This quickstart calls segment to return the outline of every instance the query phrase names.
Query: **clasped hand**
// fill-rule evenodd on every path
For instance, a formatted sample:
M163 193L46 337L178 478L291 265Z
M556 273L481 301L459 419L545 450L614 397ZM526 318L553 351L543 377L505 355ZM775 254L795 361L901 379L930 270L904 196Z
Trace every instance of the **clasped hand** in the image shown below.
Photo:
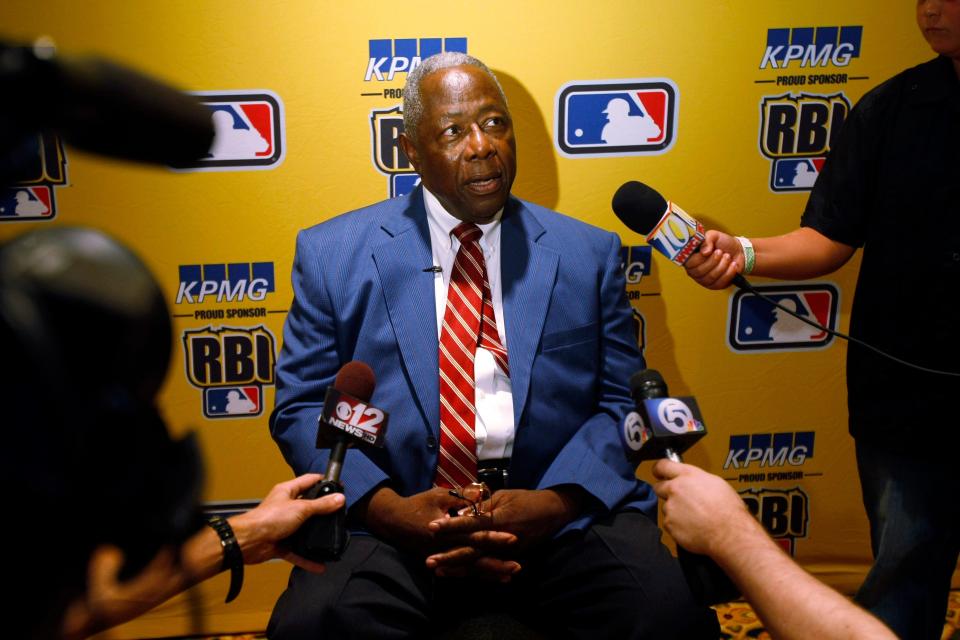
M469 504L451 495L447 489L435 488L404 499L386 486L373 495L366 510L366 522L372 532L403 548L426 556L426 566L438 576L475 576L501 582L508 582L522 567L516 558L534 543L554 533L571 520L577 511L578 502L564 489L530 490L501 490L484 503L481 515L449 516L450 509L469 511Z
M480 515L443 516L430 522L428 528L439 542L450 542L448 546L426 558L426 565L440 576L476 575L506 582L522 568L516 558L536 542L552 535L571 519L576 510L573 500L557 489L541 490L500 490L484 503Z

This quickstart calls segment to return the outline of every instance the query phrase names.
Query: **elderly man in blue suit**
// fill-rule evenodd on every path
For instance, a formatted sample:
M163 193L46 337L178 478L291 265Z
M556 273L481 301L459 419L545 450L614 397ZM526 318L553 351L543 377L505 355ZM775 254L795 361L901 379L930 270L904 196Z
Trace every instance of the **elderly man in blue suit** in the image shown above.
M716 616L694 602L677 563L660 542L652 490L637 479L621 445L620 428L631 403L625 381L643 367L624 290L618 236L510 196L517 156L512 121L502 89L488 68L470 55L445 53L427 59L407 78L401 146L423 181L414 193L337 217L299 234L293 277L295 297L284 332L271 432L295 471L323 470L327 454L314 446L325 389L349 360L369 362L378 379L372 403L392 414L384 449L349 451L341 474L354 535L344 555L321 576L295 570L267 629L274 638L455 636L461 619L502 610L546 635L633 638L718 637ZM457 491L480 478L493 484L481 515L469 515Z

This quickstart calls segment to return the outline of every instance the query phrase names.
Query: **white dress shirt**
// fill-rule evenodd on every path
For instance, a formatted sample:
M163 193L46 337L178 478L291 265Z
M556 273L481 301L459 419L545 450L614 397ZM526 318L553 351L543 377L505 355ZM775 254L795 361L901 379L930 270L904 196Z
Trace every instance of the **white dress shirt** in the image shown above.
M477 410L475 432L478 460L510 458L514 437L514 423L511 381L498 367L492 353L479 346L475 358L475 406ZM460 242L452 233L453 229L462 222L446 211L437 198L424 187L423 192L430 234L433 262L443 270L435 275L435 298L438 338L442 330L450 277ZM502 208L491 223L477 225L483 233L479 243L484 256L499 337L509 356L503 313L500 259L500 221L503 213Z

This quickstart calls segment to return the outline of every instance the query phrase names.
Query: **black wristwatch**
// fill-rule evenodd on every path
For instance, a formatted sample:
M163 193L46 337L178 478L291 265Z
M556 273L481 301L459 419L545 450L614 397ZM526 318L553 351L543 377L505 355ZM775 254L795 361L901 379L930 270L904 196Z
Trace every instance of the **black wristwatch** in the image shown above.
M229 568L231 573L230 585L225 602L228 603L235 599L241 590L244 577L244 565L242 553L232 527L226 519L220 516L214 516L208 520L207 524L217 532L223 551L223 556L220 571L224 571Z

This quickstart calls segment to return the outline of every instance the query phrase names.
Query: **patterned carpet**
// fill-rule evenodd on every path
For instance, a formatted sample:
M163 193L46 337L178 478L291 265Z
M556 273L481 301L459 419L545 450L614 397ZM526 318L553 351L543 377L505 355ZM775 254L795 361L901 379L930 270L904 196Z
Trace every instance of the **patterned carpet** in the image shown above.
M744 602L734 602L715 607L721 626L723 640L745 640L750 639L769 640L770 636L764 629L762 623L748 604ZM941 640L960 640L960 591L953 591L950 596L947 615Z
M721 624L721 640L769 640L770 636L764 629L762 624L750 606L744 602L734 602L715 607ZM960 591L953 591L950 596L949 607L941 640L960 640ZM265 636L258 634L253 635L209 636L204 640L264 640Z

